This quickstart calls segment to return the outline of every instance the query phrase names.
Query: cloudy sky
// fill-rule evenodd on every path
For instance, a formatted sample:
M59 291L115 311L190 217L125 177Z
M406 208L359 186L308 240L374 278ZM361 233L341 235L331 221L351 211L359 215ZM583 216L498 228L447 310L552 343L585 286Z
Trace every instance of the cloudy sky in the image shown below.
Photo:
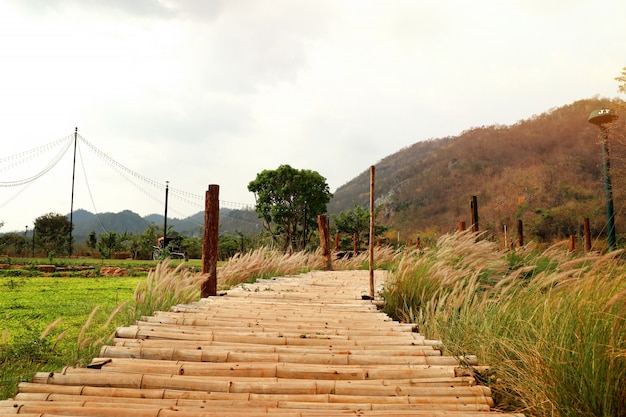
M168 204L171 217L187 216L202 209L203 195L209 184L219 184L222 205L254 204L254 197L246 188L258 172L284 164L317 171L327 179L332 192L388 155L421 140L455 135L474 126L508 124L583 98L618 96L616 78L626 64L626 3L622 0L392 0L0 0L0 220L5 222L2 232L32 227L35 218L50 211L65 214L70 212L74 129L79 133L73 208L99 212L131 210L143 215L163 212L165 181L174 192Z

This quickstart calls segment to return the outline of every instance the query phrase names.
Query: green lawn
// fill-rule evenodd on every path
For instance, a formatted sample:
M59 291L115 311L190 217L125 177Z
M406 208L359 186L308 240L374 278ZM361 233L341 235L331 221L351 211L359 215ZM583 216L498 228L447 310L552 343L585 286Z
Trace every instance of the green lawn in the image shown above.
M130 300L136 286L145 277L123 277L75 278L53 277L13 277L11 278L0 278L0 329L3 333L3 340L10 343L21 338L38 337L45 328L56 319L61 318L61 322L57 327L81 327L95 306L100 306L100 315L107 315L121 302Z
M12 277L0 278L0 399L10 397L15 394L18 381L29 380L36 371L58 371L64 366L85 357L85 351L97 349L92 341L109 337L117 326L126 325L127 318L122 314L115 316L107 327L103 326L120 303L132 300L135 288L139 282L145 280L145 276L116 278L110 277L87 278L43 277ZM61 319L44 339L40 338L45 329L57 319ZM98 310L89 322L89 316L97 306Z

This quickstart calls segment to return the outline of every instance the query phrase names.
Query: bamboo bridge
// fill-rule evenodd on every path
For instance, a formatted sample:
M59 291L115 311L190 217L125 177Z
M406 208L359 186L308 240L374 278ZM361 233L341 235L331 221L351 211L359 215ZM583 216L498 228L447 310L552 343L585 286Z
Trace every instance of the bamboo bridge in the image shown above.
M364 296L369 293L369 271L318 271L296 276L282 277L241 285L222 296L205 298L193 304L175 306L168 312L158 312L128 327L118 328L112 345L103 347L97 357L85 368L67 367L55 373L37 373L29 383L21 383L16 398L0 401L0 415L45 416L136 416L147 417L200 416L246 417L267 415L281 417L358 416L470 416L474 417L519 416L494 412L490 389L477 383L471 370L478 365L475 357L443 356L441 342L426 339L411 325L393 321ZM376 281L384 280L383 271L376 271Z

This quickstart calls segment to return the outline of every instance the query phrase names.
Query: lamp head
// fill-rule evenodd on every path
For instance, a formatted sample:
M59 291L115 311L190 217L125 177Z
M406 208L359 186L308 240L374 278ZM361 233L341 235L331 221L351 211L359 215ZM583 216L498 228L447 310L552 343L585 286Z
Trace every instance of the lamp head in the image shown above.
M588 122L596 125L600 126L606 123L609 123L615 120L618 117L609 109L600 109L592 111L588 119Z

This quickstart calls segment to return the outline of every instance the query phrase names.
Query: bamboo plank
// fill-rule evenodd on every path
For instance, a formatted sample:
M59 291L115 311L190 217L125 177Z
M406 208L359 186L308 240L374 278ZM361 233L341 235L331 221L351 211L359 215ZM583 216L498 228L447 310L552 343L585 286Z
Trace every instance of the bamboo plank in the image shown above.
M350 346L311 346L283 345L266 345L250 343L245 343L210 341L176 341L176 346L182 348L204 350L231 350L241 352L245 351L263 353L320 353L325 352L352 355L370 354L380 356L417 356L425 354L430 355L441 355L440 345L418 345ZM114 347L149 348L158 348L171 347L173 342L163 339L124 339L118 338L114 340Z

